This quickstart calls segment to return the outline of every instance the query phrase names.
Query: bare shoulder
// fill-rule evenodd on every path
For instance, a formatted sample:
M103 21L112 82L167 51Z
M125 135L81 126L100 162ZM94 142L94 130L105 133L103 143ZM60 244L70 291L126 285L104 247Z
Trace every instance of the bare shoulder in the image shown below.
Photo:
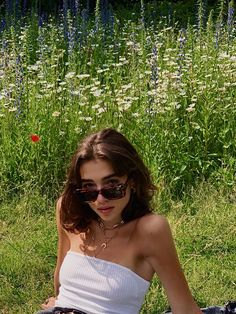
M173 247L173 240L169 223L166 217L156 214L151 214L141 217L137 224L136 229L136 233L138 241L138 245L140 250L144 256L156 256L156 257L160 254L162 254L163 250L170 249L170 247Z
M161 215L155 214L148 214L150 215L146 215L140 218L137 224L137 233L140 234L140 233L144 236L157 236L163 233L168 232L169 232L170 228L167 218Z

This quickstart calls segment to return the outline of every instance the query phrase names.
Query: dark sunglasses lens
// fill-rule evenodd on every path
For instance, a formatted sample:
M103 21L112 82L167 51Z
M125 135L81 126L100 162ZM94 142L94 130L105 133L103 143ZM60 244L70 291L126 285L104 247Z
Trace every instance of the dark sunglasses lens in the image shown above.
M98 195L98 191L97 190L91 191L83 191L85 190L79 191L77 189L77 194L80 200L80 201L85 202L94 201L96 200Z
M108 188L103 188L101 192L104 197L108 199L117 199L121 198L125 196L125 189L123 185L119 185L119 186Z

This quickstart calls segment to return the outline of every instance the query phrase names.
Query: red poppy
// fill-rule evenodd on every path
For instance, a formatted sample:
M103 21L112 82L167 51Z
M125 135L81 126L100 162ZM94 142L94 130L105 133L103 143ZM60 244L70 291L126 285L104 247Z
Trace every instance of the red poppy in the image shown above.
M39 136L35 134L31 134L30 137L32 142L35 142L33 143L40 141L40 137Z

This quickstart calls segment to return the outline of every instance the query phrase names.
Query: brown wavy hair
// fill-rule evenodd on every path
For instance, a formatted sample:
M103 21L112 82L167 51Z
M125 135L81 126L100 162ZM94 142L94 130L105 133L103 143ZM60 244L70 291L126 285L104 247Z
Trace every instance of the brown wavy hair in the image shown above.
M151 180L149 171L133 146L121 133L111 128L107 128L88 136L81 142L72 159L68 172L67 180L61 198L60 218L63 228L71 232L80 231L86 231L91 221L97 219L98 215L92 210L88 204L79 201L74 192L76 188L81 187L80 167L84 162L96 159L102 159L110 162L116 175L119 176L127 175L133 183L135 187L135 192L132 192L129 202L122 212L122 219L126 222L128 222L152 212L150 204L155 187Z

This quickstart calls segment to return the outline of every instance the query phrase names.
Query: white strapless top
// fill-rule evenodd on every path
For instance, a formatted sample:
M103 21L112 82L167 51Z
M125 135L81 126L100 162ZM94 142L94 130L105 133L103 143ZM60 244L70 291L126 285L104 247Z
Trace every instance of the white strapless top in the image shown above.
M90 314L135 314L139 313L144 300L145 295L149 287L150 283L128 268L118 264L72 251L68 251L65 257L60 270L59 280L61 284L57 301L55 306L72 308L80 310Z

